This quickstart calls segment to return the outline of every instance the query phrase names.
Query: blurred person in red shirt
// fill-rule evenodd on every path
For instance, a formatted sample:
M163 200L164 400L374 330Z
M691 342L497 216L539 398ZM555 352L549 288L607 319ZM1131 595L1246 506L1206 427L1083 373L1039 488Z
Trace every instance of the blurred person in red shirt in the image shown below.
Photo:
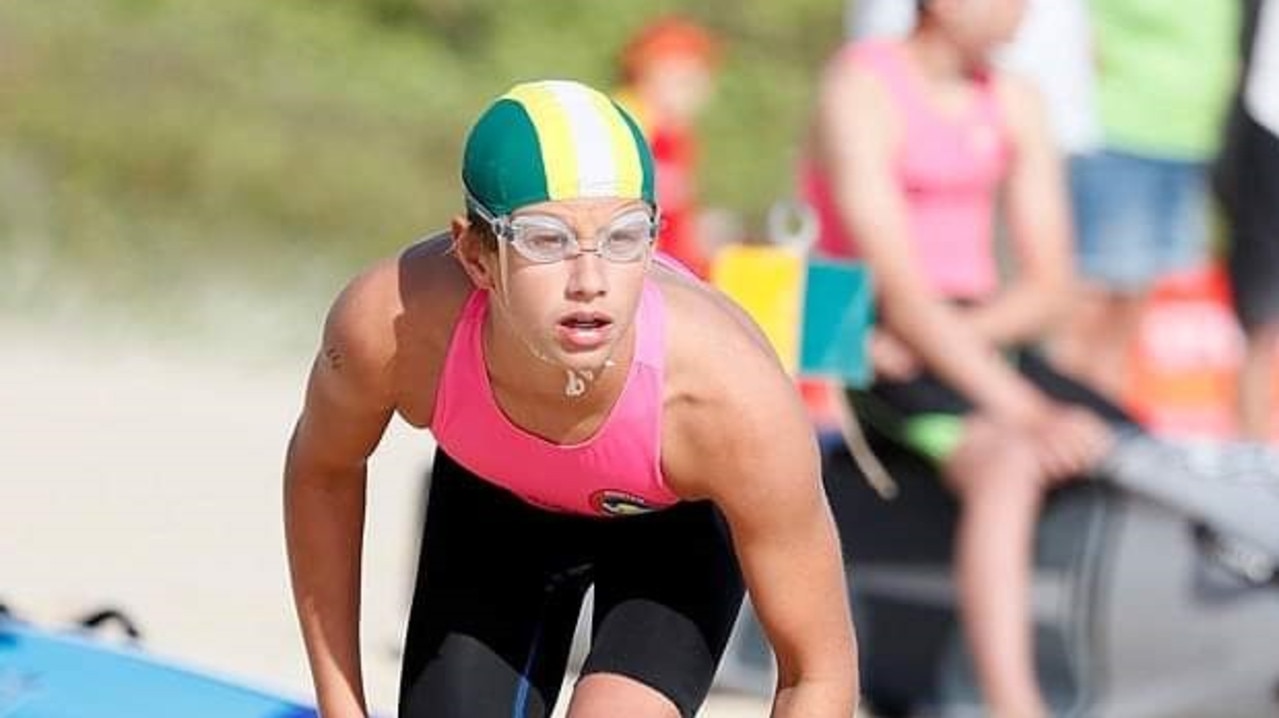
M703 279L709 275L710 252L697 234L697 171L698 153L695 122L711 96L720 54L719 43L708 30L690 20L676 16L664 16L642 27L625 46L620 57L621 85L616 96L638 121L651 146L657 168L657 190L662 211L662 226L658 239L658 247L679 260Z

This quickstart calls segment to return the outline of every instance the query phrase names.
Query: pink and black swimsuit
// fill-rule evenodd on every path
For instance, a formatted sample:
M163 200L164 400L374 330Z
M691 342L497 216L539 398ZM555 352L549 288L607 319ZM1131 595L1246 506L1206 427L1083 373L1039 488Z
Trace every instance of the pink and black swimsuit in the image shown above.
M439 445L432 469L419 567L404 653L399 712L401 718L499 718L549 716L558 697L584 593L594 585L591 647L580 674L607 672L637 680L669 698L684 716L692 716L705 698L739 611L745 591L726 523L710 501L680 501L661 474L661 435L666 316L661 290L650 281L644 288L635 319L636 347L621 394L595 435L578 444L558 445L521 429L500 412L489 385L480 338L490 299L484 291L472 294L460 314L438 386L432 429Z

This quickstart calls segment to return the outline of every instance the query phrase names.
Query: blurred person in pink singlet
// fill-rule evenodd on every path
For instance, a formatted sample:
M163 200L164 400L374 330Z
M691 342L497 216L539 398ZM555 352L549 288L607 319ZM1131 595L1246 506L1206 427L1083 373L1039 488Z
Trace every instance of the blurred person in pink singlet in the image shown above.
M1025 0L928 0L920 3L917 23L904 39L852 43L835 54L822 77L816 118L803 179L805 192L822 221L821 252L864 260L872 270L880 314L871 352L876 375L870 390L855 393L854 406L863 424L931 462L961 503L955 561L961 612L983 695L992 715L1025 718L1049 715L1035 673L1030 606L1030 570L1036 521L1044 495L1056 485L1085 476L1109 447L1112 433L1101 417L1122 422L1122 413L1085 388L1060 376L1029 348L1047 334L1059 316L1072 284L1070 222L1062 162L1036 89L992 64L993 51L1015 34ZM1005 281L998 265L994 238L995 210L1002 205L1015 253L1015 272Z

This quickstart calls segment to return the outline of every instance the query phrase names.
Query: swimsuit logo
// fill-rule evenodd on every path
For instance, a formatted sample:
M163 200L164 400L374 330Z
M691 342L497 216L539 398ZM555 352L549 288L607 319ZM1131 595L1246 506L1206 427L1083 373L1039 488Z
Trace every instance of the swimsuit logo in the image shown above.
M598 513L609 516L632 516L651 512L655 509L650 506L646 500L636 495L621 490L604 489L593 493L590 498L591 505Z

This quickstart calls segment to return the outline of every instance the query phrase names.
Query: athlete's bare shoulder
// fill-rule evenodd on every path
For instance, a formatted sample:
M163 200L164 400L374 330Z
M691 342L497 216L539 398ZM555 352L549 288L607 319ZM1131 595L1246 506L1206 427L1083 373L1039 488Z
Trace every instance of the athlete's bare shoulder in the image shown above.
M401 305L407 320L415 324L423 324L449 332L458 313L473 287L453 253L453 242L448 232L443 232L429 237L407 248L396 260L394 269Z
M344 336L376 344L394 341L395 325L407 320L416 325L430 325L432 320L446 316L450 297L459 293L460 285L456 262L448 256L449 240L448 235L437 235L413 244L397 255L377 261L354 276L339 293L329 313L328 328L340 331Z
M413 422L414 407L422 402L418 395L433 396L433 370L441 361L459 311L469 292L470 283L450 252L451 240L447 233L420 240L397 255L374 263L351 279L335 299L325 323L323 343L319 358L320 368L345 374L351 382L373 392L384 394Z
M810 430L794 384L759 328L739 307L716 289L691 280L658 278L668 310L663 466L672 487L684 496L707 496L716 490L705 482L719 480L714 477L739 472L738 466L758 451L777 451L802 449Z

